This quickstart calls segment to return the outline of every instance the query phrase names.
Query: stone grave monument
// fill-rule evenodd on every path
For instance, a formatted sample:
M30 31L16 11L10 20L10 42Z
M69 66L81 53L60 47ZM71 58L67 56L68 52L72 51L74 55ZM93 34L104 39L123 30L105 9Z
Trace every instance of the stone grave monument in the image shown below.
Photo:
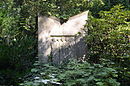
M69 18L68 21L61 24L59 19L54 17L39 16L38 19L38 56L40 61L44 63L48 63L48 61L50 61L54 63L59 64L63 62L64 61L68 60L70 58L80 59L84 59L87 53L87 46L84 40L84 37L87 33L87 28L85 26L87 22L86 20L88 19L88 11L86 11L84 12Z

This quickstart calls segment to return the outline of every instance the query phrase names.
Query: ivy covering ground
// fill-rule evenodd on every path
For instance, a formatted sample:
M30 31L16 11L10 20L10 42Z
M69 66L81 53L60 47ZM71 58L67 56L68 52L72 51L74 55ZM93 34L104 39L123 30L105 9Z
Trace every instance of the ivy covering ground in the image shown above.
M26 80L21 84L19 85L26 86L118 86L121 84L115 80L118 78L118 73L115 69L104 66L106 65L95 64L91 64L87 62L79 62L76 60L70 60L69 63L58 66L58 67L47 64L42 65L37 62L34 64L35 66L36 67L31 70L33 76L30 77L26 76Z

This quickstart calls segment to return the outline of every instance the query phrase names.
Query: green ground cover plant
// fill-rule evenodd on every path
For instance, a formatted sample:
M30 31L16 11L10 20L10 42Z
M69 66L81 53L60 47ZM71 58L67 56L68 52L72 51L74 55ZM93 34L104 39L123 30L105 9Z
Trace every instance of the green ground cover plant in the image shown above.
M34 65L36 66L32 69L31 70L31 77L26 76L27 79L22 83L19 85L24 86L118 86L121 84L115 80L118 78L117 72L116 70L112 68L106 67L104 65L96 64L91 64L87 62L79 62L76 60L71 60L67 63L59 66L58 67L47 64L44 64L40 65L37 61Z

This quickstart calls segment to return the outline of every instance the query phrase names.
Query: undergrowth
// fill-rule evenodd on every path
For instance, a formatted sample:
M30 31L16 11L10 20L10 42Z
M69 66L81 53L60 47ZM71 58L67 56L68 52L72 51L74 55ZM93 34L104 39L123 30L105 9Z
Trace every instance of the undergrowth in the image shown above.
M104 65L98 64L91 64L87 62L79 62L76 60L70 60L67 64L63 64L59 66L53 66L49 64L43 64L41 65L38 61L34 64L35 66L31 71L31 73L24 77L24 79L26 78L23 83L19 84L22 86L119 86L120 84L120 83L116 81L117 76L118 78L117 71L112 68L106 67Z

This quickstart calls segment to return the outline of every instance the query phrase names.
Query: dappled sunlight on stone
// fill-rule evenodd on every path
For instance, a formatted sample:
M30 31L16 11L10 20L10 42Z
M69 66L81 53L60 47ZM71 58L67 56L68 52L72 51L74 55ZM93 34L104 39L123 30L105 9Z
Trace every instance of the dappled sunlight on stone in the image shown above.
M53 57L51 58L53 62L54 63L59 64L66 60L70 58L74 58L78 59L85 56L86 54L86 43L84 41L84 37L86 33L87 32L83 29L85 28L84 26L86 23L87 18L88 20L88 11L86 11L82 13L72 17L70 17L68 21L62 24L60 23L59 19L58 19L54 17L50 17L40 16L38 19L38 38L38 44L39 52L38 50L39 56L39 60L42 62L47 63L49 58L47 57L49 56Z

